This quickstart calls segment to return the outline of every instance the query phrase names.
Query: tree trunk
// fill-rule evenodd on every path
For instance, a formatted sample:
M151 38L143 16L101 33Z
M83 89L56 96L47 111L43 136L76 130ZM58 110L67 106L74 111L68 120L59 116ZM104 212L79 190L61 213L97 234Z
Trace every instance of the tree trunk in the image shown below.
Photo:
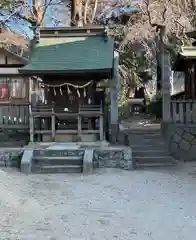
M32 0L32 11L34 20L37 22L37 25L42 26L43 26L44 22L44 20L43 22L44 18L45 12L48 6L41 5L41 0Z
M83 5L81 0L72 0L71 5L71 26L75 26L82 27L83 25Z

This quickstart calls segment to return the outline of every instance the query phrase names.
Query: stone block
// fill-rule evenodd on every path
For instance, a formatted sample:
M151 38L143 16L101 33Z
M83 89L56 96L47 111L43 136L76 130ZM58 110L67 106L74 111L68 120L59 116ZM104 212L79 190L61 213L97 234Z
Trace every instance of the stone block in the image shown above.
M192 145L190 151L190 153L187 153L190 155L191 159L192 160L196 160L196 145Z
M84 150L82 149L45 149L41 150L38 149L34 150L33 156L36 157L70 157L77 156L83 158L84 154Z
M84 142L93 142L97 141L98 138L96 134L82 134L81 137L81 141Z
M28 149L24 151L21 162L21 172L28 174L31 173L32 161L33 155L33 151L34 150Z
M180 128L176 128L175 132L180 136L182 136L184 132L184 129Z
M194 136L194 135L188 132L185 132L182 137L183 139L189 142L191 142L193 140Z
M118 138L118 143L124 145L125 144L126 146L125 139L125 135L126 135L124 131L119 131Z
M173 142L179 143L182 139L182 137L176 133L175 133L173 137L172 143Z
M132 170L133 169L132 156L132 151L130 147L128 147L124 149L124 162L123 160L121 164L123 164L124 169L128 170Z
M95 149L93 159L93 165L94 167L98 167L119 168L129 170L133 169L132 162L132 152L130 147L113 147L110 146L98 149Z
M191 145L188 141L182 140L179 145L179 146L182 150L189 151L189 150L191 146Z
M192 145L196 145L196 137L194 137L191 143Z
M119 125L117 124L111 124L110 128L111 126L111 140L110 138L111 143L116 144L118 140Z
M194 127L195 128L191 128L190 131L193 135L196 135L196 128Z
M56 142L63 142L70 141L70 143L73 139L73 135L69 134L71 135L67 134L63 134L65 135L60 134L56 134L55 139Z
M93 161L94 149L86 149L84 154L83 163L83 173L87 174L88 173L92 173L93 169Z
M173 142L169 145L169 149L171 153L175 153L178 148L178 144L174 142Z
M52 137L49 135L42 134L44 135L42 135L43 141L44 142L52 142Z

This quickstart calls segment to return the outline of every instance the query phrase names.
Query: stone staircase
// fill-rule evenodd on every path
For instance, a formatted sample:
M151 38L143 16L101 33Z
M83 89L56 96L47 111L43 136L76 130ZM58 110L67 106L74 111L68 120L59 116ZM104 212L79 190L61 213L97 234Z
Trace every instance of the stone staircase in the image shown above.
M129 144L132 150L132 159L134 168L143 167L158 167L175 166L177 163L169 153L167 145L164 142L161 135L160 129L153 130L151 129L136 129L138 130L134 130L130 131L129 136Z
M59 150L46 149L42 150L35 150L33 151L32 164L32 170L31 168L32 173L80 173L82 172L83 164L84 150Z
M127 146L121 146L111 145L105 141L98 141L94 142L75 142L47 143L39 143L31 144L25 148L22 156L20 168L21 172L28 174L33 173L92 173L94 169L106 167L107 168L119 168L128 170L132 170L132 159L131 148Z

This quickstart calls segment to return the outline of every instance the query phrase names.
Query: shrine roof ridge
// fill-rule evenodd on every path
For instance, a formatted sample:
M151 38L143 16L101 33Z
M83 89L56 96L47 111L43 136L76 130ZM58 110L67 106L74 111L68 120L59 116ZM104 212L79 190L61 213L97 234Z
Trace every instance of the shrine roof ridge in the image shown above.
M49 27L44 27L40 28L40 37L51 37L60 36L65 37L84 36L88 36L90 35L95 36L99 36L104 35L107 29L107 27L105 26L86 26L84 27L57 27L53 28Z

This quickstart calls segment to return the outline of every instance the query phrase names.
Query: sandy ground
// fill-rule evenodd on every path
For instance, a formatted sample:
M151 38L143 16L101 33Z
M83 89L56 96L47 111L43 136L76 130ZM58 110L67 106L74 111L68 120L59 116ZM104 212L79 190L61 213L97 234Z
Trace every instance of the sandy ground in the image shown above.
M0 239L19 240L79 240L102 240L106 239L111 240L178 240L194 240L196 231L196 172L191 164L186 164L185 166L171 169L165 169L129 171L110 169L99 170L99 172L87 176L75 175L32 175L26 176L20 173L10 170L0 171L0 214L1 218L0 223Z

